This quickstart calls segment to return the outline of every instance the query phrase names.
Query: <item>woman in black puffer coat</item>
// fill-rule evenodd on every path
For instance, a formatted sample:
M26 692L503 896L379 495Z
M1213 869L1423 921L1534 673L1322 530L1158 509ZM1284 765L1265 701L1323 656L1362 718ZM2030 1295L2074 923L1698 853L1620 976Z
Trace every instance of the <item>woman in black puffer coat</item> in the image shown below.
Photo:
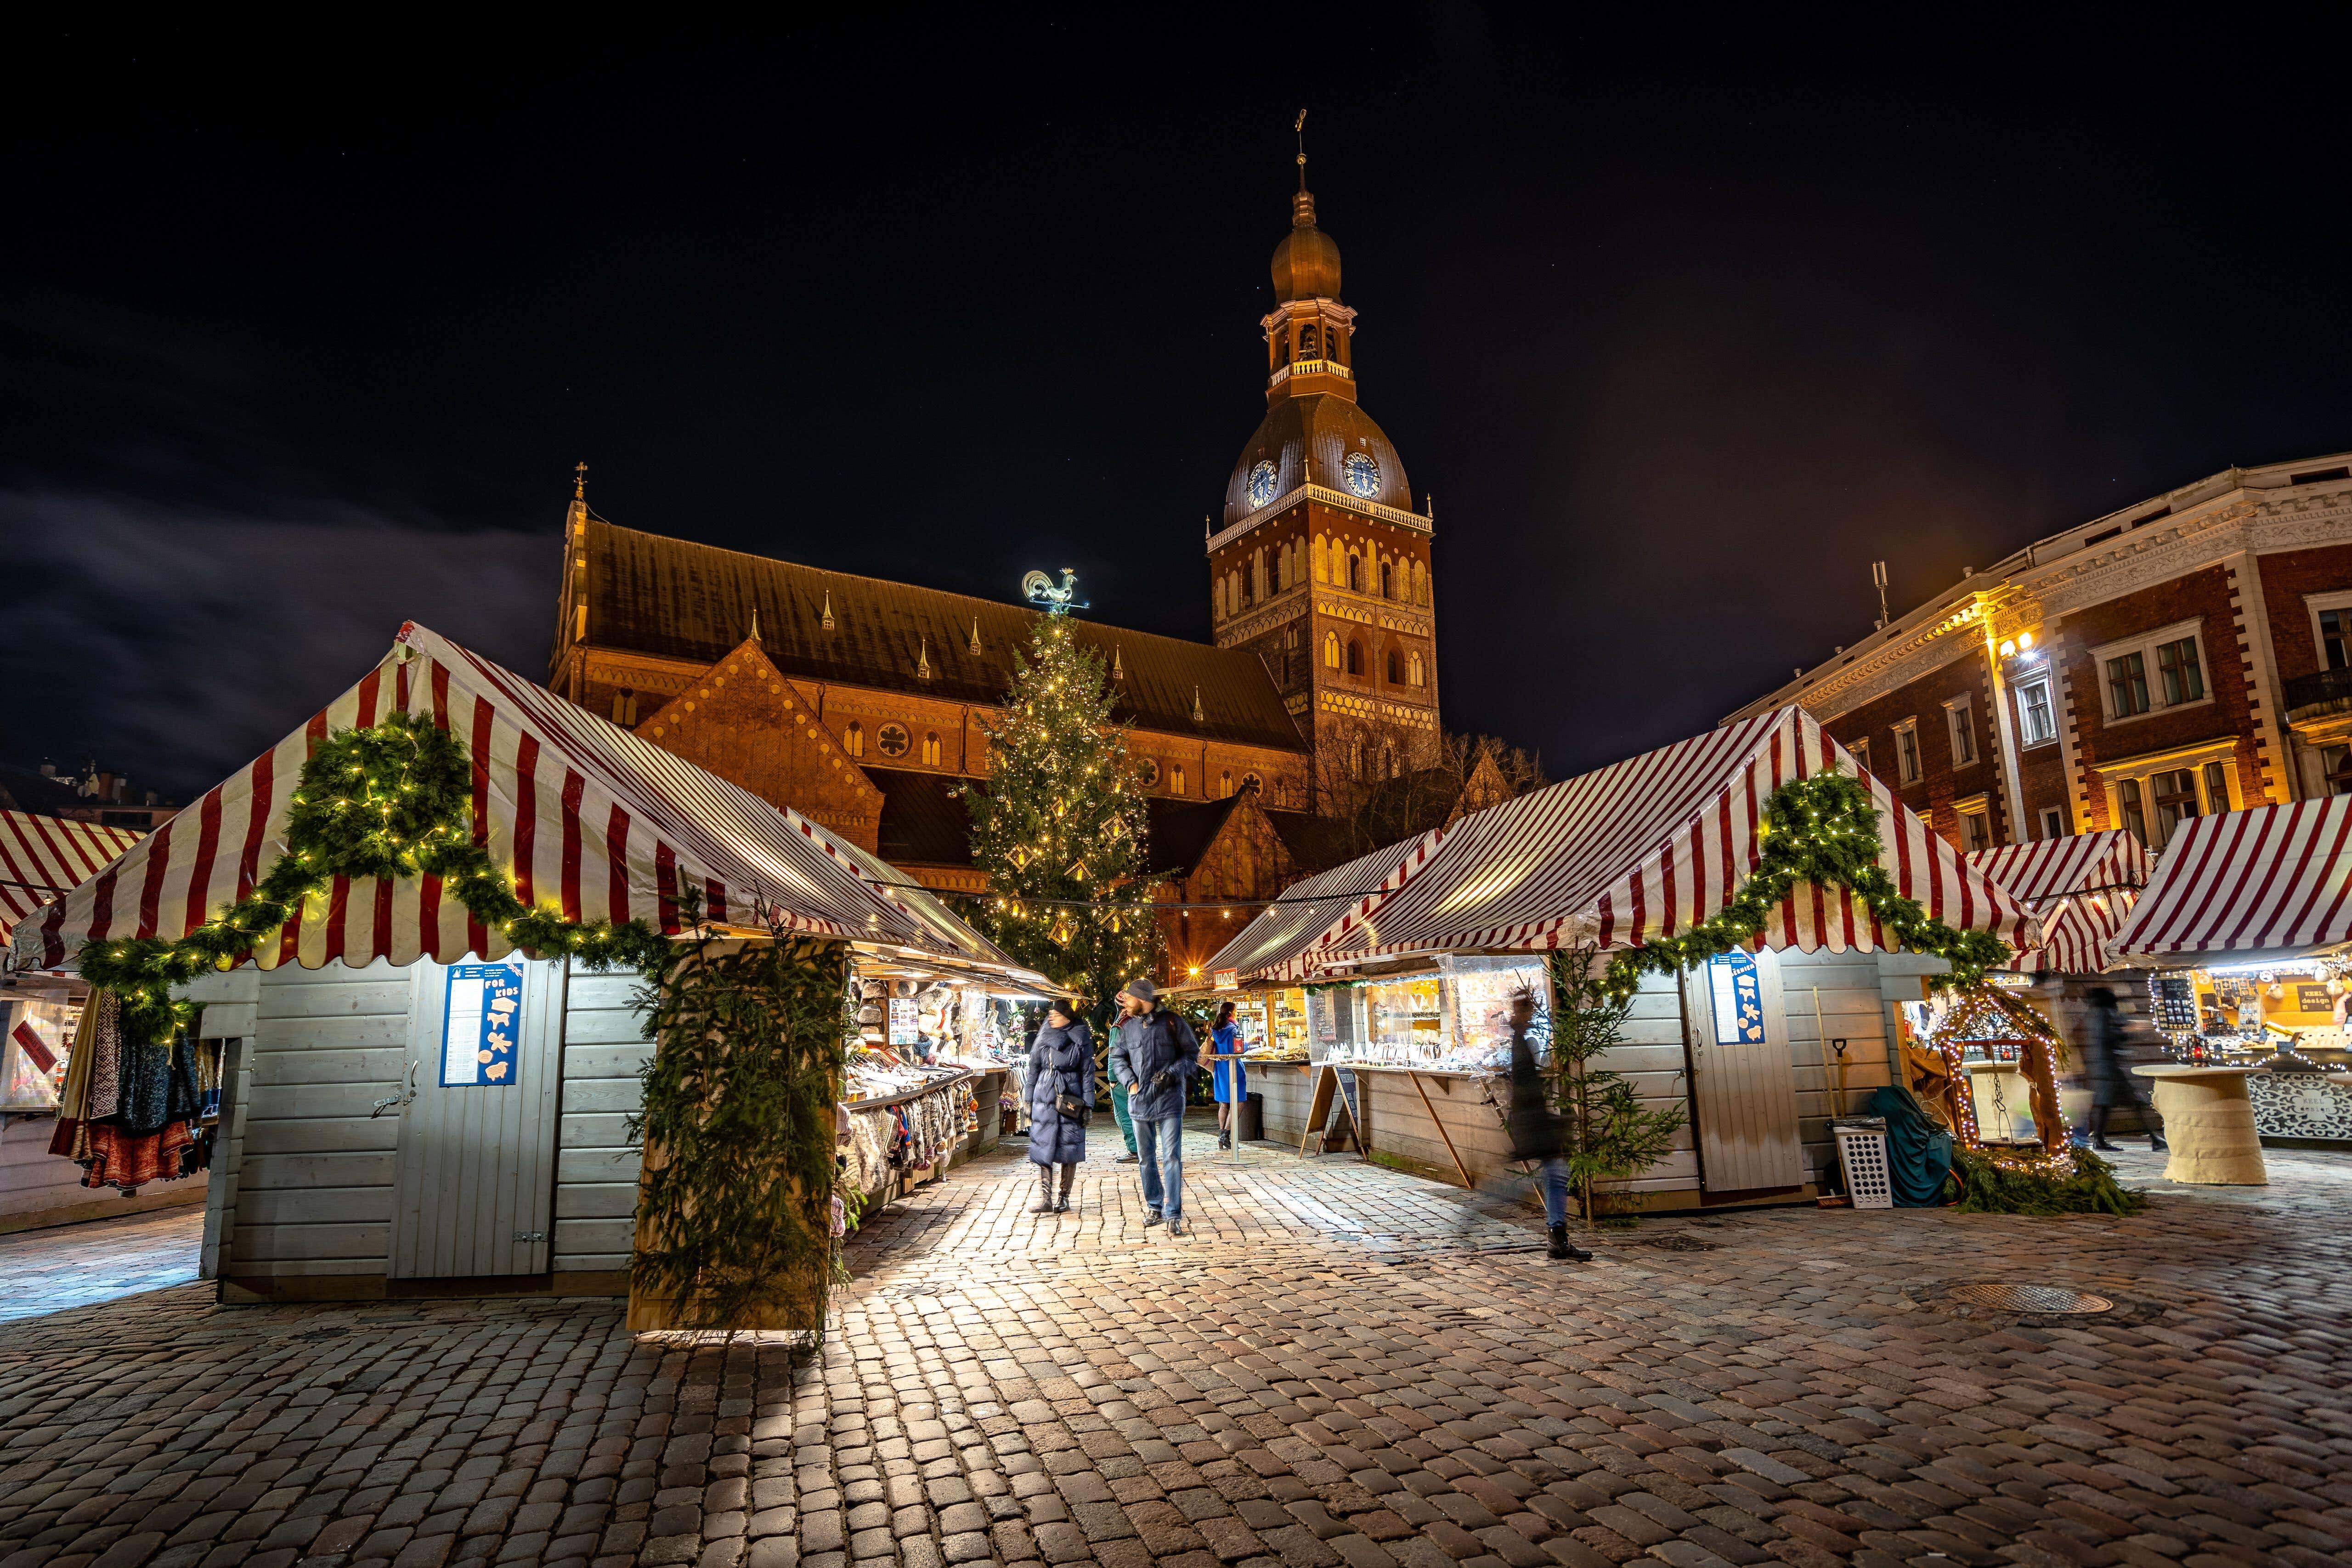
M1066 1005L1055 1004L1032 1043L1028 1067L1027 1096L1031 1115L1029 1160L1040 1166L1040 1199L1033 1214L1066 1212L1076 1165L1085 1160L1085 1114L1091 1114L1096 1094L1095 1055L1091 1035ZM1066 1095L1086 1109L1081 1116L1065 1115L1056 1103ZM1058 1199L1054 1193L1053 1165L1062 1165Z

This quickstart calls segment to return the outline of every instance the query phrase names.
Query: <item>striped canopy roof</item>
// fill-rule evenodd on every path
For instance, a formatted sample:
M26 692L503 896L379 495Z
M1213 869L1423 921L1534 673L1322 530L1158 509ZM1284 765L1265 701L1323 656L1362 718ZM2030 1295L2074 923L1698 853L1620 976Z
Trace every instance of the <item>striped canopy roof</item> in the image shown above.
M1210 960L1205 971L1213 977L1229 969L1244 979L1266 975L1301 952L1345 910L1419 868L1446 837L1441 828L1401 846L1384 848L1291 886Z
M16 931L9 960L15 968L56 967L91 937L176 937L249 889L283 850L289 798L309 752L332 732L369 726L394 710L427 715L459 736L473 758L473 828L527 902L557 908L575 921L638 918L677 932L681 890L699 889L710 919L730 925L892 943L1011 968L1011 961L926 896L920 907L878 881L874 864L818 825L775 806L412 623L379 665L304 725ZM471 952L496 959L513 950L429 879L340 880L255 954L259 965L457 961Z
M2018 952L2007 968L2017 973L2096 973L2108 967L2104 947L2129 915L2155 865L2155 857L2128 831L2111 830L1983 850L1966 857L1971 866L2032 909L2042 925L2042 941L2037 947Z
M1370 889L1311 933L1277 947L1245 931L1226 952L1252 951L1256 973L1297 980L1345 957L1467 951L1534 951L1591 942L1610 950L1681 933L1721 911L1761 858L1758 832L1766 798L1780 784L1834 765L1852 774L1862 772L1806 711L1790 707L1751 718L1479 812L1443 833L1364 858L1329 876L1368 879ZM1955 928L1988 931L2014 945L2037 935L2031 914L1983 877L1876 780L1863 774L1881 813L1882 863L1902 892ZM1803 886L1782 903L1759 942L1771 949L1870 950L1888 944L1867 909L1843 890ZM1222 953L1219 967L1244 968Z
M2352 796L2340 795L2192 819L2177 831L2127 921L2106 946L2114 962L2149 967L2187 966L2194 960L2310 953L2352 943Z
M16 925L90 878L139 840L142 835L134 830L13 810L0 810L0 946L5 946Z

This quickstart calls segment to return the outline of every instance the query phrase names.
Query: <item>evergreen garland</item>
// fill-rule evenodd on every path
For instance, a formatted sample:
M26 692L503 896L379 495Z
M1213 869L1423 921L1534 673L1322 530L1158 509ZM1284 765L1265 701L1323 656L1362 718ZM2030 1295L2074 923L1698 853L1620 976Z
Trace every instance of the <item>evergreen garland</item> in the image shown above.
M334 879L435 876L474 917L529 952L575 957L590 969L658 969L669 960L669 941L643 921L572 922L552 909L526 906L470 830L471 764L457 739L427 718L393 712L370 728L341 731L322 742L305 763L292 795L287 827L287 849L247 895L178 939L131 938L85 942L76 957L79 973L90 984L120 995L124 1038L159 1044L187 1021L191 1009L170 994L207 970L231 968L292 919L302 900L327 892Z
M2120 1186L2109 1163L2086 1148L2067 1148L2047 1155L2030 1155L2022 1159L2003 1158L1990 1151L1955 1146L1951 1180L1960 1189L1957 1206L1961 1212L2013 1214L2038 1216L2080 1214L2133 1215L2147 1205L2147 1194Z
M1066 617L1040 616L1026 657L1016 655L1013 679L994 717L982 721L990 742L989 779L965 787L975 864L988 876L991 893L979 902L975 923L1016 960L1082 995L1099 1011L1125 981L1147 973L1160 956L1163 939L1153 907L1156 885L1145 878L1147 817L1143 782L1128 748L1128 730L1114 718L1114 699L1101 658L1076 645Z
M1608 984L1619 995L1631 995L1645 972L1672 974L1753 942L1799 883L1845 889L1862 900L1883 928L1908 952L1945 958L1951 972L1930 982L1937 986L1974 984L2010 957L2009 946L1987 932L1958 931L1927 914L1918 902L1902 895L1880 863L1879 814L1867 786L1852 775L1832 770L1784 784L1766 798L1759 836L1762 847L1759 863L1727 904L1716 915L1677 936L1658 936L1614 956L1609 967Z
M828 940L782 935L741 946L700 938L684 945L677 962L652 980L643 998L656 1051L641 1073L642 1110L628 1120L628 1137L646 1150L631 1283L640 1294L670 1304L670 1326L699 1330L788 1329L822 1332L835 1272L830 1208L835 1175L835 1116L845 1056L841 1021L848 983L847 945Z

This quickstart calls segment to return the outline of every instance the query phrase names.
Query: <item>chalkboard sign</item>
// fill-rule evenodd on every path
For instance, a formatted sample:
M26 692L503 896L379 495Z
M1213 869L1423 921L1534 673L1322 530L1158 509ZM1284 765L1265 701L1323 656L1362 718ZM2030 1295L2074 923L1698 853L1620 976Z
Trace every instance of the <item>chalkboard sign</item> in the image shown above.
M1361 1143L1361 1123L1360 1105L1360 1093L1358 1075L1349 1068L1342 1068L1337 1069L1337 1080L1347 1111L1349 1131Z
M2334 1001L2325 984L2303 983L2296 986L2299 1011L2305 1014L2333 1015Z
M2193 980L2188 975L2164 974L2152 976L2149 984L2155 1026L2161 1032L2168 1034L2193 1034L2199 1026Z

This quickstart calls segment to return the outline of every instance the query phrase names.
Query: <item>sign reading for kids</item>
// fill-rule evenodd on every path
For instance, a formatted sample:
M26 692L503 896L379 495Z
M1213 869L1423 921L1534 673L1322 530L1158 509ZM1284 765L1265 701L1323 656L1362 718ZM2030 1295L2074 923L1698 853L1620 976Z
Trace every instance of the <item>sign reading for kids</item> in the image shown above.
M448 971L440 1082L442 1087L509 1087L516 1081L523 982L520 967L514 963L453 964Z

